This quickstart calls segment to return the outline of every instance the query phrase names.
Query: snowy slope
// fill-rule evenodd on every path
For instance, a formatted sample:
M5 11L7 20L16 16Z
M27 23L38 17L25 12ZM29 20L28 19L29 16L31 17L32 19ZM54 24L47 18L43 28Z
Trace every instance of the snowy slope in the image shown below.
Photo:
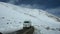
M11 4L0 2L0 32L5 33L13 32L19 30L23 28L23 22L26 20L28 20L32 22L32 26L36 27L35 28L35 30L34 34L60 34L60 18L57 17L53 15L48 13L45 11L39 9L35 9L25 8L20 6L16 6Z

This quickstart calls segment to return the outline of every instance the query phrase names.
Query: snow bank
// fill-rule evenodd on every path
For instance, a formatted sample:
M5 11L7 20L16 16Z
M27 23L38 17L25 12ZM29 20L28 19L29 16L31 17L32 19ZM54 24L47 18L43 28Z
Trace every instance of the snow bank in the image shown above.
M53 16L45 11L44 11L40 9L35 9L25 8L20 6L16 6L11 4L0 2L0 32L5 33L13 32L19 30L23 28L23 22L26 20L28 20L32 22L32 26L36 27L35 28L35 30L34 34L60 34L60 18ZM51 16L52 16L52 17L51 18ZM59 21L58 22L58 20L59 20Z

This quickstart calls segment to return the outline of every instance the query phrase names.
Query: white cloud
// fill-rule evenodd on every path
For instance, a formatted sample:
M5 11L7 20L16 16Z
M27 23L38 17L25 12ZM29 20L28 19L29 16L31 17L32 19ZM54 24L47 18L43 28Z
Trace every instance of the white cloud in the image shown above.
M9 0L8 4L9 3L14 4L20 0Z
M48 11L48 12L53 14L59 17L60 17L60 7L56 8L48 9L45 10Z

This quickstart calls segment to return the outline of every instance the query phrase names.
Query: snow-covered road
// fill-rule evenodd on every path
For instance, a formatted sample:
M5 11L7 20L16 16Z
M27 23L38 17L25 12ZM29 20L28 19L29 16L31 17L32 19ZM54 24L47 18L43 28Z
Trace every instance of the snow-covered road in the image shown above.
M32 22L32 26L36 27L35 28L35 30L34 34L60 34L60 18L57 17L51 14L47 13L47 12L40 9L36 9L26 8L20 6L16 6L11 4L0 2L0 32L5 33L13 32L19 30L23 28L23 22L27 20L31 21Z

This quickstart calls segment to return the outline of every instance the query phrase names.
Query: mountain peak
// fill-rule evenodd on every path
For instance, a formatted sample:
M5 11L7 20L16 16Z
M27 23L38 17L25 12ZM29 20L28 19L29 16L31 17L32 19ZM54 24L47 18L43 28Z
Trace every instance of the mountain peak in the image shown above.
M45 34L60 34L60 30L59 32L60 28L60 18L57 17L51 14L50 14L47 12L43 10L39 9L35 9L27 8L19 6L14 5L7 3L0 2L0 32L5 33L10 33L18 30L23 29L23 22L26 20L28 20L32 22L32 26L36 27L35 28L35 32L33 33L38 34L42 33ZM50 30L47 30L48 29Z

